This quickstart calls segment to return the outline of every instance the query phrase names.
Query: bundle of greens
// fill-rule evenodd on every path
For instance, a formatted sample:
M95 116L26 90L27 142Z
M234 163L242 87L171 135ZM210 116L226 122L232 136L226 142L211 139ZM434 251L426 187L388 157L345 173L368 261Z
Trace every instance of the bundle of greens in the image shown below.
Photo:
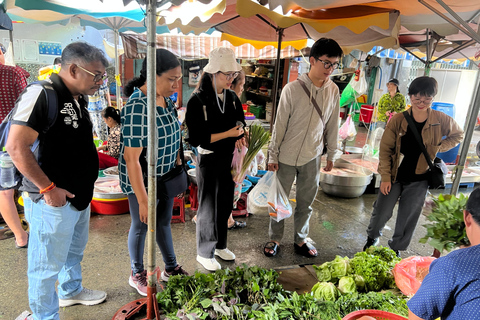
M261 310L265 305L277 303L289 296L289 292L285 291L277 281L278 275L277 271L243 265L233 270L223 269L210 274L205 274L197 272L192 276L172 276L163 291L157 294L157 299L160 309L166 313L167 319L181 319L185 317L191 319L243 319L245 314L249 313L253 310Z
M380 310L397 314L401 316L408 317L408 308L406 302L405 296L397 296L389 291L384 292L353 293L340 296L336 301L335 304L340 313L341 317L344 317L348 314L355 311L369 309Z
M234 177L234 181L238 182L242 182L251 163L255 157L265 144L269 142L270 137L270 133L265 131L261 125L253 124L249 128L246 138L248 149L243 160L242 166L240 170Z
M362 292L377 291L395 287L394 282L394 278L391 272L393 268L401 259L397 257L394 251L386 247L371 247L365 252L358 252L353 259L337 256L333 261L327 262L319 266L313 266L316 272L319 282L330 282L337 286L341 293L350 293L358 291Z
M295 291L289 299L283 299L280 303L266 306L260 311L253 311L252 314L256 320L289 320L293 319L300 320L340 320L341 318L334 302L326 301L320 301L310 295L298 295Z
M429 244L440 252L446 251L450 251L456 247L463 245L469 245L470 243L466 233L463 217L463 210L465 209L468 198L461 193L458 198L452 195L446 195L440 194L437 199L433 199L434 204L430 214L426 217L431 223L424 225L427 230L426 236L420 239L420 243L428 243Z

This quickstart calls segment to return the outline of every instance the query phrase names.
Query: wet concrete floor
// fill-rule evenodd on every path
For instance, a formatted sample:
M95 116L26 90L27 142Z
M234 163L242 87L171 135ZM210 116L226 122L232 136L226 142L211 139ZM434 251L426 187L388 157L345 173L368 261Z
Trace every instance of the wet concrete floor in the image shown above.
M311 259L295 254L293 246L293 219L287 219L285 233L278 256L270 258L263 254L263 246L268 239L268 227L269 215L259 214L236 218L247 222L247 228L229 231L228 248L236 254L237 258L234 262L226 262L219 260L223 267L233 268L241 264L256 265L266 268L276 268L309 264L319 264L331 260L337 255L351 257L363 247L366 237L365 231L369 221L373 203L376 198L376 194L365 194L358 198L345 199L329 196L319 189L313 208L313 213L310 224L310 238L314 241L319 252L318 257ZM108 296L106 302L96 306L76 306L60 309L61 320L75 320L92 319L105 320L110 319L122 306L141 297L128 283L130 269L127 245L127 235L130 223L130 214L116 215L104 215L92 214L89 240L82 265L85 287L107 291ZM13 238L0 241L0 320L13 320L23 311L29 309L28 303L26 270L27 266L27 250L15 248ZM197 271L206 272L201 265L196 262L195 225L188 219L186 223L172 223L173 240L178 262L190 273ZM412 255L431 255L433 249L428 245L421 244L417 241L425 234L425 216L421 217L409 250L401 253L403 258ZM388 223L379 243L386 246L395 222L395 215ZM155 249L157 265L164 267L158 245ZM194 212L187 210L187 218L191 218ZM459 191L469 193L472 189L462 189Z

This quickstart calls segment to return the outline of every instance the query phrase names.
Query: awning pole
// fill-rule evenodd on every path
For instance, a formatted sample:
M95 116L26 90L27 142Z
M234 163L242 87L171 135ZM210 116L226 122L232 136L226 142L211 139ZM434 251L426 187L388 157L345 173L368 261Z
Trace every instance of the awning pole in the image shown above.
M156 246L156 170L157 147L158 141L154 138L157 136L156 131L156 0L148 0L147 5L147 101L148 137L147 155L148 159L148 221L147 244L147 319L155 319L155 312L154 304L156 304L156 276L155 274L156 264L155 258Z
M10 46L12 54L12 60L14 63L15 65L15 58L14 49L13 34L13 30L9 30L10 44Z
M460 183L461 178L466 161L470 144L472 139L474 128L475 130L475 125L480 108L480 73L477 73L477 77L476 81L477 85L474 99L471 103L468 110L467 115L471 115L467 119L466 130L465 128L464 138L460 150L460 154L459 158L458 165L455 166L454 179L452 183L451 195L457 195Z
M123 106L123 102L121 96L121 91L119 83L120 79L119 56L118 58L118 42L119 34L118 29L113 29L115 37L114 41L115 59L115 73L116 93L116 100L117 108L120 110ZM117 79L118 76L118 81Z
M273 132L273 125L276 117L277 105L277 96L278 96L277 92L279 85L280 69L281 47L284 29L280 28L278 31L277 57L275 63L274 78L272 94L273 94L272 103L272 115L270 121L270 132Z

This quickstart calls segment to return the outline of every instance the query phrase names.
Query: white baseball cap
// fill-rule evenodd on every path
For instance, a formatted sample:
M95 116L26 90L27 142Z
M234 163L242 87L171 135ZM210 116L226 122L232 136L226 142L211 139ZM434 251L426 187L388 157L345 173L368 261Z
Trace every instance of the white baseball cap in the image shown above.
M233 72L240 71L242 68L240 64L236 62L234 50L226 47L217 47L210 52L209 56L209 60L208 64L204 67L203 71L209 73L213 74L219 72L219 71L224 72Z

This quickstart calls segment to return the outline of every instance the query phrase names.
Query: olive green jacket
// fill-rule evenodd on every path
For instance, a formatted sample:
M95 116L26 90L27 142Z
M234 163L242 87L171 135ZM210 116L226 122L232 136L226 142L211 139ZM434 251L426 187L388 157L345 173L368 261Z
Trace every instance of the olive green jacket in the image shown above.
M454 119L442 112L429 108L426 122L421 133L422 139L431 160L435 159L437 152L445 152L456 146L463 138L463 131ZM401 155L400 151L401 147L401 139L407 131L408 124L402 112L393 117L386 127L380 143L379 163L378 170L382 182L395 182L400 161ZM415 172L415 174L424 174L428 169L428 164L422 152L419 158ZM442 141L443 135L447 137ZM410 116L412 111L408 110Z

